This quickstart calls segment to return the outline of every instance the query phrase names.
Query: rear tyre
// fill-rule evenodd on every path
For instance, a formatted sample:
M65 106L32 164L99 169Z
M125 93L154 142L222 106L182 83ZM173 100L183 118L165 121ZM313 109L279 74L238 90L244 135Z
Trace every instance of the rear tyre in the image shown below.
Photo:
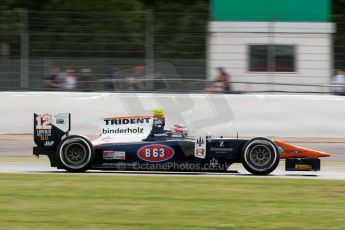
M84 137L77 135L70 135L61 141L59 145L56 153L59 164L65 169L69 172L84 172L90 168L93 163L95 158L95 154L94 149L92 144L89 140Z
M257 137L247 142L243 148L241 156L243 165L246 170L253 174L258 175L266 175L270 173L275 170L279 163L280 158L279 157L279 152L277 147L274 142L266 138Z

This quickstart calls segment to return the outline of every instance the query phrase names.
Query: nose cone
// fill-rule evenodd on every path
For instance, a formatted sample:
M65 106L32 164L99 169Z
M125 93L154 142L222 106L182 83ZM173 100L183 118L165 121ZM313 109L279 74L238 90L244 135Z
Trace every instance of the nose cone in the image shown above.
M280 150L281 152L280 157L281 159L292 158L312 158L327 157L331 156L331 154L323 152L305 148L286 143L282 141L274 141Z

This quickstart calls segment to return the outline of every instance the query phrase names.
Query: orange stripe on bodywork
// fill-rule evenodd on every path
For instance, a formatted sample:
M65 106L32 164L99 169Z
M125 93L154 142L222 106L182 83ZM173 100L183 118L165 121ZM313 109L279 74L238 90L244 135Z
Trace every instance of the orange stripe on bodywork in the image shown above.
M280 154L280 158L282 159L291 158L311 158L328 157L332 155L324 152L323 152L305 148L286 143L282 141L277 140L275 141L274 141L277 146L282 148L283 150L284 151Z
M157 115L153 116L121 116L117 117L103 118L104 119L131 119L135 118L133 119L138 118L163 118L166 116L162 115Z
M118 116L120 117L116 117L104 118L102 119L131 119L135 118L133 119L138 118L152 118L155 116Z

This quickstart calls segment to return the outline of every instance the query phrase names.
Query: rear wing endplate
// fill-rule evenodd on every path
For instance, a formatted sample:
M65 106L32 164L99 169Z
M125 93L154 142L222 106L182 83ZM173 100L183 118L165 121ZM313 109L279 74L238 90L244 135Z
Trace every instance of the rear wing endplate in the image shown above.
M71 113L59 113L55 114L45 113L37 114L39 113L34 113L34 141L37 146L43 148L56 148L60 142L62 137L70 131L71 125Z

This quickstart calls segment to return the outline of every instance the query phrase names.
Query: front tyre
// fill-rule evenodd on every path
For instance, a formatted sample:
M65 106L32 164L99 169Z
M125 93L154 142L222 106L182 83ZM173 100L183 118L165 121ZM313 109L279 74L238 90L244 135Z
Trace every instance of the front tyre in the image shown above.
M61 141L58 147L56 154L57 154L57 158L61 166L69 172L84 172L90 168L94 161L95 157L95 152L91 142L86 138L82 136L76 135L70 135Z
M270 139L258 137L251 140L247 142L243 148L241 156L243 165L246 170L253 174L258 175L266 175L270 173L275 170L279 163L280 158L279 157L279 152L277 146Z

